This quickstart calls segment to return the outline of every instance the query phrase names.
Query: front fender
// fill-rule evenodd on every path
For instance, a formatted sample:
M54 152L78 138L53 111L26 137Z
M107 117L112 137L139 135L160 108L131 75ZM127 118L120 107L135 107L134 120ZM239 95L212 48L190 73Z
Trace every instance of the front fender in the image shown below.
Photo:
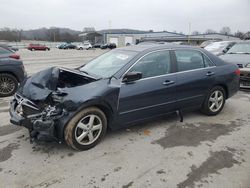
M56 128L57 136L60 143L63 142L64 142L64 131L68 123L75 115L81 111L86 108L95 106L99 108L104 112L107 117L108 121L108 124L112 124L113 120L116 116L116 110L111 105L104 101L101 101L101 99L98 99L94 100L90 100L78 105L78 108L74 111L68 111L67 114L58 120Z

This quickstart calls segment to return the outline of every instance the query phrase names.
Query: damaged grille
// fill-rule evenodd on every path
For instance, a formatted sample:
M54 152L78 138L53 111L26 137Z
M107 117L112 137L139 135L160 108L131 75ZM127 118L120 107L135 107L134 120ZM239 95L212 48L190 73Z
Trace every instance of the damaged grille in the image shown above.
M57 119L63 115L64 113L63 109L56 106L46 105L43 110L39 109L39 107L33 102L25 98L18 94L15 95L15 99L17 102L16 111L19 115L27 118L33 120L31 121L38 119Z
M26 98L25 98L19 94L15 94L15 99L17 102L16 112L21 116L26 116L30 114L37 113L40 111L37 105L31 101Z

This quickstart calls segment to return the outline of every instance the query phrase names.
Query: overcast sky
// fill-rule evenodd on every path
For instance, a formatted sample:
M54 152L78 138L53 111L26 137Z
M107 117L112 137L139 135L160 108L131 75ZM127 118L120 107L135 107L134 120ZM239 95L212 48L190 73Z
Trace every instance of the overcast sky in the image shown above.
M21 29L30 29L55 26L58 27L66 27L78 30L81 30L85 27L95 27L96 30L112 28L125 28L145 30L153 29L155 31L160 31L164 30L188 33L188 23L191 22L191 31L197 30L202 32L208 29L212 29L218 31L224 26L229 26L234 33L236 30L246 31L250 30L250 0L0 0L0 28L7 27Z

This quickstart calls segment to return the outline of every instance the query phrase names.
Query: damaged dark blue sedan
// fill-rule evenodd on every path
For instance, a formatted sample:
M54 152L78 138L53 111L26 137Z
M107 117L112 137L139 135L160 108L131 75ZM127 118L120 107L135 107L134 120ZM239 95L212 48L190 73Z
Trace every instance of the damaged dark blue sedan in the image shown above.
M104 136L108 127L112 130L120 128L151 118L174 112L181 112L187 109L199 109L206 115L217 115L223 108L226 100L238 91L239 85L239 70L237 66L225 62L208 52L200 48L169 45L141 45L117 49L100 56L83 66L76 69L50 68L33 75L25 80L21 85L12 102L10 111L11 123L26 127L30 133L31 140L40 140L44 141L55 140L61 143L65 141L71 147L78 150L86 150L95 146Z

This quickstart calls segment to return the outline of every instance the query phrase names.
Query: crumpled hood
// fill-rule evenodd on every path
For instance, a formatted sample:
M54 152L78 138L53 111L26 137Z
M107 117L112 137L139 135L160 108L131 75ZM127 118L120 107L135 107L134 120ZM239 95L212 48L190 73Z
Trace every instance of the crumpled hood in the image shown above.
M61 88L66 87L73 87L75 86L87 84L97 80L96 78L86 75L77 70L61 68L56 67L52 67L44 70L32 75L22 82L17 92L23 96L31 100L36 101L42 101L46 99L52 92L56 91L59 86Z
M223 54L225 55L221 55L220 58L225 61L231 63L238 65L236 64L242 64L244 66L248 63L250 63L250 55L248 54Z

